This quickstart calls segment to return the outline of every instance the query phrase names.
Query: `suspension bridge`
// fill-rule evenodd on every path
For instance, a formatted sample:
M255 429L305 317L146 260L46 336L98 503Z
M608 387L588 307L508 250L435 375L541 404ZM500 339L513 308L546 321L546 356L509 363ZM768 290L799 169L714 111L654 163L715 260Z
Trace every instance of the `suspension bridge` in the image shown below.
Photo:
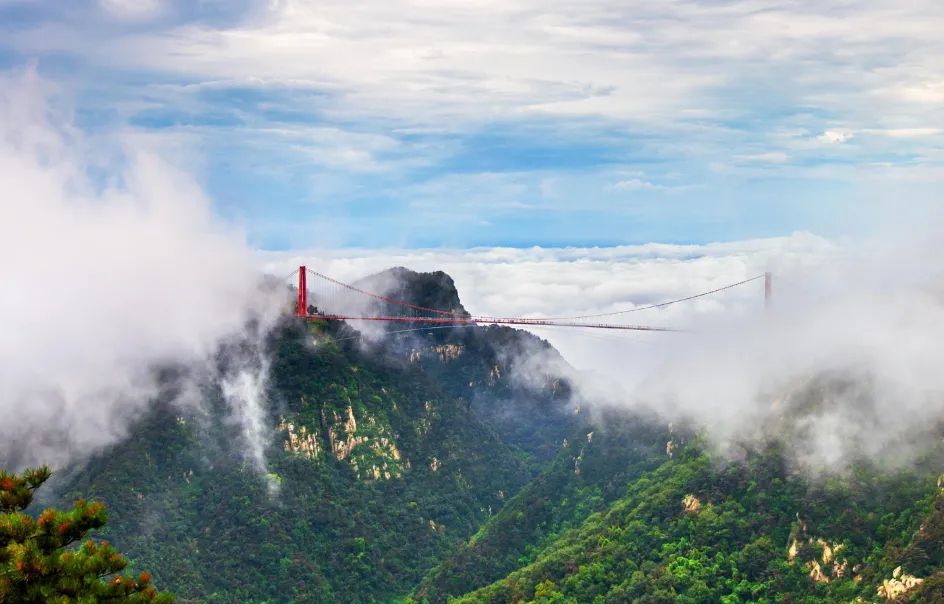
M360 321L450 326L475 325L508 325L513 326L586 328L604 330L659 332L682 332L686 330L666 327L597 322L604 318L665 307L719 293L764 279L765 303L769 305L772 291L772 274L768 272L722 287L671 301L619 311L576 316L547 318L493 317L421 306L384 296L329 277L301 265L297 270L285 277L286 281L297 276L297 316L307 320L342 321Z

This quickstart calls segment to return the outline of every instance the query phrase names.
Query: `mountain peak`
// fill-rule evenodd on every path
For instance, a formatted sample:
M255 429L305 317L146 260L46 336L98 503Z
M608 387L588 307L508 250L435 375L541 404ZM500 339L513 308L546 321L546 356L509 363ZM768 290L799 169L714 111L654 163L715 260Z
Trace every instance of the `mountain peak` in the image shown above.
M452 277L443 271L427 272L417 272L404 267L394 267L364 278L353 284L357 286L377 294L414 305L439 310L461 313L467 313L461 302L458 291Z

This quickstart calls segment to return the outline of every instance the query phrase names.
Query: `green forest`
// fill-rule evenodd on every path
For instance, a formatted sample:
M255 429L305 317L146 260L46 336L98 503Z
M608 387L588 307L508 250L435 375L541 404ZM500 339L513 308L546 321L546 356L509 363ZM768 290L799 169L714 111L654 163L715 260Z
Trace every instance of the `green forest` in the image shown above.
M345 325L287 319L269 338L271 439L263 472L252 464L216 388L207 388L202 407L177 406L172 386L124 441L94 457L55 471L21 516L39 517L47 507L72 510L77 500L106 508L109 514L82 526L128 559L110 571L130 573L142 595L153 586L178 602L527 603L944 602L944 450L930 449L908 469L889 470L863 460L834 475L813 475L796 469L782 441L743 446L736 459L716 455L698 425L674 425L656 415L584 400L563 375L547 372L534 379L516 379L517 364L538 354L559 368L565 362L549 344L525 332L502 327L460 327L387 335L370 344ZM463 311L452 280L443 273L418 274L399 269L397 296L413 304ZM10 558L0 558L0 569L10 573Z

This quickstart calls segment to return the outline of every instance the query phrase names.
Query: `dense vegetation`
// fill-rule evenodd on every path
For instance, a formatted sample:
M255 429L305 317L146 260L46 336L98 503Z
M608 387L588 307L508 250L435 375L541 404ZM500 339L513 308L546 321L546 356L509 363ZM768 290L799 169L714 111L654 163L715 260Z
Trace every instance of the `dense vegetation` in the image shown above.
M317 353L306 346L307 337L300 326L289 326L276 337L273 379L283 406L280 412L297 436L304 425L319 449L315 455L284 450L288 429L281 430L268 456L268 478L259 475L232 444L240 442L224 428L226 422L189 415L166 405L138 428L138 435L92 462L70 480L67 497L81 493L104 501L120 513L104 533L183 597L197 601L386 601L391 594L403 593L420 580L424 572L470 535L530 478L523 464L487 426L471 417L466 406L448 397L415 366L385 366L324 340ZM340 442L370 439L352 448L342 460ZM344 431L350 412L356 419L356 430ZM331 452L329 430L333 430L338 453ZM272 494L269 480L279 486Z
M605 414L607 429L587 425L575 428L551 466L528 485L482 528L467 545L445 560L425 578L417 592L422 599L438 602L488 584L532 562L541 550L580 525L592 514L601 511L624 495L626 487L645 472L657 468L665 459L666 428L643 418L610 412Z
M58 485L64 499L85 497L105 502L115 514L102 533L184 601L306 601L387 602L410 591L428 571L465 542L533 477L554 455L541 454L554 438L560 448L559 430L543 439L530 429L522 440L499 433L500 422L479 411L522 390L489 373L500 360L506 341L524 338L546 348L537 338L511 330L458 330L450 335L440 330L389 338L385 346L369 346L344 326L288 322L271 337L271 420L275 433L264 473L258 472L244 453L239 433L226 419L227 411L218 391L205 392L203 407L185 408L161 400L128 440L60 477ZM542 424L549 425L566 403L559 386L526 398L528 404L543 405ZM451 343L464 348L460 359L444 358L441 347ZM458 295L439 292L442 304L457 304ZM411 361L414 347L423 354Z
M845 478L813 482L790 472L778 447L752 452L744 462L717 465L693 442L681 454L632 481L622 497L544 547L513 572L456 600L460 602L563 602L567 603L660 602L704 603L713 602L831 602L872 601L881 593L928 602L940 596L944 507L944 499L933 475L921 473L888 474L863 466ZM421 588L415 596L417 601L446 601L437 591ZM920 577L931 577L907 595L905 589ZM475 573L475 565L462 576Z
M937 601L944 596L944 503L938 478L944 458L933 450L916 468L893 472L861 461L845 474L815 476L791 466L788 442L746 445L736 461L711 455L695 428L672 426L655 417L580 401L565 376L571 371L548 343L511 328L461 327L389 334L373 345L345 326L288 322L271 337L270 422L275 434L263 473L249 460L217 390L206 391L202 406L180 408L171 390L124 443L57 477L61 498L102 500L114 513L103 534L185 602L555 602L578 603L657 602L772 602ZM396 280L396 296L419 305L464 312L451 280L442 273L421 275L400 269L361 284L368 288Z

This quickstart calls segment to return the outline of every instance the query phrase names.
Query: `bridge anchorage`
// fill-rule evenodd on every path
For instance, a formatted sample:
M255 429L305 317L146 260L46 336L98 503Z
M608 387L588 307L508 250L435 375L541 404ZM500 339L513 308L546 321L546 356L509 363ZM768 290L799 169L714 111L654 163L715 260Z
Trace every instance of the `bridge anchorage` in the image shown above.
M343 321L362 321L400 323L411 323L447 326L478 325L498 325L581 328L633 331L666 332L684 332L685 330L668 327L662 327L594 322L588 320L665 307L728 290L762 279L765 283L765 306L769 307L772 295L772 274L768 272L716 289L672 301L627 310L578 316L546 318L494 317L448 311L419 306L376 294L332 278L303 266L288 276L286 280L298 273L296 316L308 320Z

